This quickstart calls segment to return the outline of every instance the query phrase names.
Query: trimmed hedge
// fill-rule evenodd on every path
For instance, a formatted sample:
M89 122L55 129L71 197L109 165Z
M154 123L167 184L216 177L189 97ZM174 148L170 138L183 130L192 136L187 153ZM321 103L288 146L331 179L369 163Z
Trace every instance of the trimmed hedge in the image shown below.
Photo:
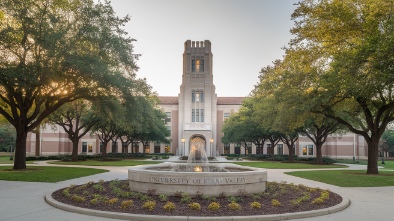
M154 153L156 154L135 153L107 153L106 158L131 159L146 159L151 158L155 156L162 156L162 158L165 158L171 155L173 155L172 153L168 154L168 153L164 154ZM55 160L70 161L72 156L67 154L68 155L58 155L38 156L28 156L26 157L26 161L36 161ZM78 160L97 159L102 159L102 154L97 154L91 155L79 154L78 156Z
M252 155L248 155L247 158L248 160L261 161L288 161L289 159L289 155L277 155L259 154L250 154ZM316 158L314 157L299 157L296 155L294 155L294 161L301 162L316 164ZM336 163L337 162L333 159L328 157L324 157L322 158L323 164L331 165L330 164Z

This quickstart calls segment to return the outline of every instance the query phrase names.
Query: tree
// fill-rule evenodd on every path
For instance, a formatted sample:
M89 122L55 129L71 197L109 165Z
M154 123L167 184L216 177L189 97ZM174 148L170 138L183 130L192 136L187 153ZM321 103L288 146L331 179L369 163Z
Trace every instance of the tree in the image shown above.
M384 144L384 149L386 153L389 152L394 153L394 130L387 130L383 133L382 138L382 140Z
M294 154L295 144L299 137L299 129L294 129L296 130L291 130L284 132L283 131L280 139L281 139L283 143L285 143L288 148L289 156L289 162L293 162L294 160Z
M169 143L168 139L170 132L166 127L163 119L167 116L161 110L156 107L156 103L155 99L144 99L142 103L143 113L142 111L143 123L141 129L137 131L136 136L140 142L142 142L144 147L148 145L150 141Z
M239 144L245 148L245 152L246 154L247 143L251 141L249 137L248 138L247 130L249 126L248 124L241 120L239 113L235 113L227 119L226 120L223 126L222 131L225 135L221 138L223 143L235 143Z
M61 126L65 131L68 135L68 137L71 141L73 146L72 151L72 161L78 161L78 147L80 139L90 131L90 130L99 120L98 116L91 110L91 104L89 101L80 99L82 100L77 100L71 103L67 103L54 112L49 116L49 121Z
M307 136L315 144L316 150L316 159L315 163L318 164L323 164L322 155L322 147L326 140L328 136L329 135L337 131L341 128L341 124L340 123L329 118L325 118L323 117L319 123L318 119L313 117L306 120L304 125L300 130L300 134Z
M136 57L133 53L132 39L125 37L126 32L121 28L130 18L117 18L109 2L95 4L93 1L87 0L53 1L43 0L1 0L0 5L1 14L0 23L0 113L16 128L16 147L14 169L26 169L26 143L27 133L37 127L41 122L65 103L84 98L96 97L109 93L120 93L121 89L133 87L134 72L137 68L134 62Z
M296 51L305 66L309 66L311 71L303 73L295 73L291 76L299 78L303 76L308 88L305 92L310 94L310 99L317 102L310 106L313 112L322 114L329 118L333 119L344 125L352 132L363 136L368 145L368 159L367 174L378 174L377 162L379 147L379 141L388 123L394 120L394 99L393 87L394 83L393 70L394 40L393 2L382 0L371 1L363 0L333 0L309 1L300 2L292 17L295 21L295 27L290 31L296 36L291 42L287 53Z
M0 152L11 151L11 149L10 147L15 145L15 137L16 139L15 129L7 122L0 122Z

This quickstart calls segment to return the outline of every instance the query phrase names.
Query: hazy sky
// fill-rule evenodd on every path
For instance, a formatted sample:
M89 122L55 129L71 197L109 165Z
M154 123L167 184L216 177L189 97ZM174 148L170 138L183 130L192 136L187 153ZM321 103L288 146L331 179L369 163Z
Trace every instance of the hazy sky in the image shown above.
M112 5L118 16L131 15L131 20L125 28L129 36L137 40L134 44L136 53L141 55L137 63L140 68L136 75L140 78L146 78L148 82L160 96L177 96L181 82L182 70L182 56L184 48L184 42L188 40L197 41L210 40L212 44L214 82L218 96L247 96L257 83L260 69L271 64L276 59L281 59L284 53L282 48L287 45L291 37L289 30L294 25L290 17L296 6L292 5L300 0L198 0L194 1L188 0L113 0Z

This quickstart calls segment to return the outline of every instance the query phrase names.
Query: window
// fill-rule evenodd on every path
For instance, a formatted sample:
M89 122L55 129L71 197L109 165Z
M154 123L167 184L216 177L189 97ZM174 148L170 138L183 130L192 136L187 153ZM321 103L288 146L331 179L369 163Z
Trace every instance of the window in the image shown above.
M150 153L150 143L147 143L146 147L145 145L144 148L144 153Z
M256 145L256 154L263 154L263 146L261 144L257 144L259 145Z
M267 144L267 154L272 155L274 154L274 146L273 148L271 144Z
M200 103L204 102L204 92L201 90L193 90L192 93L192 103L196 103L200 102Z
M277 154L279 155L283 155L283 144L278 144L277 147Z
M100 142L100 146L99 144L100 148L100 149L101 154L104 150L103 142Z
M87 142L82 142L82 152L85 153L87 152Z
M116 147L118 147L118 143L116 142L112 142L112 153L117 153L118 152L118 148Z
M224 154L230 154L230 144L224 144Z
M247 145L245 154L251 154L252 152L252 142L247 142Z
M92 152L93 148L92 144L89 144L88 147L88 152Z
M302 148L302 155L311 155L315 154L313 152L313 145L309 144L310 145L303 145Z
M204 72L204 60L200 59L193 59L192 62L192 72Z
M224 113L224 120L228 119L230 117L230 113Z
M192 122L204 122L204 109L192 109Z
M200 72L200 60L198 59L197 58L195 68L195 72Z
M165 144L165 153L170 153L171 149L171 145L169 144Z
M171 136L171 126L166 126L167 130L170 132L169 136Z
M235 144L234 149L234 154L239 154L242 152L240 150L241 148L239 144Z
M308 155L314 155L313 150L313 145L308 145Z
M166 116L165 121L166 124L171 122L171 112L165 112Z
M132 147L133 145L133 149L132 152L135 153L139 153L139 142L133 142Z
M155 142L154 145L154 153L160 153L160 143L159 142Z

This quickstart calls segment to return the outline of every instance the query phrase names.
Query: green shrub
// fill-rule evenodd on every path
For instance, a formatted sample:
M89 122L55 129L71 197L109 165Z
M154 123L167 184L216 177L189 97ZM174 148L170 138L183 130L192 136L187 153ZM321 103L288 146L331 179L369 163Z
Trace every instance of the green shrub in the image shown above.
M132 207L133 203L133 201L131 200L124 200L126 201L122 201L120 207L126 209L124 208L128 208Z
M155 201L147 201L143 204L142 208L145 209L150 210L148 211L153 211L155 209L156 203Z
M162 202L166 202L168 197L166 195L162 194L158 196L160 201Z
M144 194L140 194L142 195L139 195L139 199L142 201L150 201L153 199L149 196Z
M200 204L195 202L189 204L189 208L193 210L200 210L201 208Z
M174 203L173 203L169 201L169 202L166 203L163 207L164 210L168 211L172 211L176 208L175 207Z
M183 193L185 194L182 194L181 202L184 203L190 203L192 199L191 198L187 193Z
M69 188L65 188L62 192L63 196L68 197L72 196L71 195L69 191L70 189Z
M76 202L84 202L87 200L82 196L80 196L75 194L73 195L72 196L72 200Z
M329 199L329 191L325 191L327 190L321 192L321 198L325 200L325 199Z
M220 204L216 202L213 202L208 205L208 209L212 211L216 211L216 210L220 209Z
M261 199L261 195L257 194L255 194L251 197L255 200L260 200Z
M317 205L324 203L324 199L321 197L315 199L310 203L315 204L319 204Z
M272 199L271 201L271 205L275 207L280 207L281 205L280 201L276 200L277 199Z
M241 208L241 206L237 203L234 201L228 204L228 208L232 210L240 210Z
M259 209L261 208L261 204L260 203L255 201L256 202L252 202L250 205L252 208Z
M118 198L112 198L108 200L107 203L111 205L112 205L118 202Z
M90 200L90 203L94 205L98 204L100 201L98 198L94 198Z
M243 200L243 198L241 197L232 196L228 196L227 199L228 202L242 202Z
M98 184L95 184L92 186L93 188L94 189L101 192L105 191L105 189L102 185L101 183L96 183Z

